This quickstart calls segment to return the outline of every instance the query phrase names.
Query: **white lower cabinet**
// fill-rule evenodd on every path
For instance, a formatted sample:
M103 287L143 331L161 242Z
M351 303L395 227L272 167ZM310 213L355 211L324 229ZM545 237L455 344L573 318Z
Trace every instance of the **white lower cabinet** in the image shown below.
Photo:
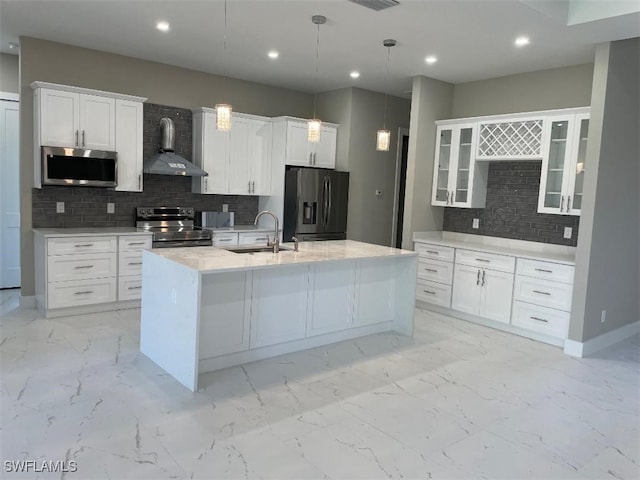
M395 263L390 260L380 260L375 262L360 261L357 265L357 273L355 299L355 305L354 326L363 326L390 320L393 318L393 310L395 294L394 287L395 272L394 274Z
M254 270L252 285L250 348L261 347L300 339L305 337L309 265L285 267L277 269L270 269Z
M269 241L273 241L273 233L266 232L242 232L238 234L238 245L265 244Z
M436 245L421 243L416 243L414 249L419 255L416 289L416 299L421 301L430 303L448 308L451 306L451 289L453 278L453 264L455 252L454 248Z
M75 280L62 282L52 282L48 288L48 300L47 305L49 309L61 308L113 302L116 300L116 277L108 277L106 278Z
M222 233L218 232L213 232L213 245L217 247L221 247L238 245L238 233L232 232L226 232Z
M559 338L567 338L570 318L570 312L561 311L541 306L518 301L514 301L513 308L512 325Z
M251 293L250 274L246 272L229 272L221 275L210 275L203 278L202 290L201 295L204 300L201 309L199 356L202 359L247 350L249 346L250 316L251 310L250 297Z
M118 301L133 300L139 300L141 296L142 254L144 250L152 247L152 240L150 235L143 236L139 235L118 236Z
M341 262L339 263L319 263L311 266L311 273L309 279L309 294L307 332L307 336L323 334L351 328L353 320L354 290L356 270L354 262Z

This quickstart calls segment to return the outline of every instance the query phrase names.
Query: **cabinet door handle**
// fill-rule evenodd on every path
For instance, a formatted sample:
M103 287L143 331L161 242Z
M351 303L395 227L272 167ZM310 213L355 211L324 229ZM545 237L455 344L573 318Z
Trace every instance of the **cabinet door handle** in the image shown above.
M560 212L563 212L564 206L564 196L565 195L561 196L561 201Z
M436 269L425 268L424 270L430 272L436 273L439 271Z
M478 269L477 274L477 278L476 285L480 285L480 277L481 273L480 269Z
M204 190L206 194L208 191L208 180L206 177L204 180Z
M129 262L128 265L142 265L142 262Z
M537 268L535 268L535 272L536 271L547 273L553 273L553 271L552 270Z
M251 193L255 193L255 181L253 181L251 182L252 186L251 189Z
M79 132L77 129L75 132L75 145L77 146L79 145L78 141L79 143Z
M446 205L449 205L450 192L448 190L447 192L447 196Z
M435 295L436 293L432 291L427 290L423 290L423 292L431 295Z
M132 286L128 287L128 290L132 290L141 289L141 286Z
M83 130L82 135L82 145L84 148L85 144L85 130Z
M439 255L439 252L438 251L434 251L426 250L426 253L437 255Z
M451 194L451 203L452 205L455 201L455 191L452 191Z
M81 266L75 266L74 269L83 269L92 268L95 266L93 265L83 265Z
M567 198L567 211L568 213L571 208L571 197L570 194Z
M90 247L94 245L94 244L90 243L92 244L75 244L76 249L77 248L84 247Z
M541 291L535 290L533 290L533 292L538 294L550 296L551 294L548 292Z
M138 176L138 190L142 190L142 176L140 173Z
M251 181L248 181L248 193L251 193Z
M484 269L482 272L482 281L481 285L484 286L485 284L485 278L486 272Z
M129 241L128 246L139 245L143 245L146 243L144 242L130 242Z
M74 295L85 295L95 293L92 290L90 291L79 291L74 293Z
M491 263L491 261L486 259L478 258L477 258L474 260L481 262L487 263Z
M548 320L541 318L533 316L530 316L530 318L534 320L539 321L546 323L548 323Z

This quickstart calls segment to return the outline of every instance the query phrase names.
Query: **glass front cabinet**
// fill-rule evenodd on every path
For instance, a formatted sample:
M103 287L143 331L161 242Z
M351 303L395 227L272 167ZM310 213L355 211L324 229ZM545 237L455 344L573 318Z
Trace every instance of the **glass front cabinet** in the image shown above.
M583 184L586 155L586 145L588 133L589 117L588 112L570 115L554 116L548 117L545 121L543 141L545 148L543 158L538 205L538 213L546 213L568 215L580 215L582 203Z
M453 124L437 126L432 196L432 205L453 207L480 208L485 206L486 194L486 165L476 164L473 157L477 139L477 123Z

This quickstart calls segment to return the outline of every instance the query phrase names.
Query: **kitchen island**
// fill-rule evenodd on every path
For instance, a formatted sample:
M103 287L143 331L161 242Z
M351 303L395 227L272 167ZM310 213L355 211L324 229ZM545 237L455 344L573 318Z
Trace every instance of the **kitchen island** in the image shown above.
M415 252L347 240L299 243L299 251L285 250L279 252L237 253L213 247L176 248L145 251L143 259L140 351L192 391L198 390L198 374L256 360L385 331L393 331L412 336L415 296L417 257ZM284 248L292 249L294 244L285 244Z

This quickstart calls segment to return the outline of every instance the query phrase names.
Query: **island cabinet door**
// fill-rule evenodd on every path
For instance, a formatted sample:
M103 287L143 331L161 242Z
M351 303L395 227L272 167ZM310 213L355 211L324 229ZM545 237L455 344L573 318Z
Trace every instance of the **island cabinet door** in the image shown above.
M229 272L222 274L211 274L203 276L201 293L201 313L199 343L199 359L204 359L226 354L247 350L249 346L250 302L250 275L246 272Z
M253 271L251 302L251 321L250 348L257 348L305 338L309 268L308 265L260 269Z
M355 262L330 262L328 263L319 263L312 265L309 280L309 294L307 336L324 334L351 328L353 321L355 278Z
M385 259L359 260L356 271L356 294L354 326L362 326L394 320L395 276L395 259L389 260Z

